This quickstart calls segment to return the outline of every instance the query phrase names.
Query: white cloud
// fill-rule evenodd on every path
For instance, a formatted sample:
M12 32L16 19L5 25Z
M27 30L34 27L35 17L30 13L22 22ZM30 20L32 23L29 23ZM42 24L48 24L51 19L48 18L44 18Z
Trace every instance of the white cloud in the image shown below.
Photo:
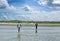
M28 16L30 16L30 19L34 20L45 21L60 21L60 13L59 15L60 11L56 11L50 12L42 12L44 11L40 12L39 11L37 12L32 12L32 14Z
M30 7L32 6L26 5L25 4L23 8L28 11L32 11L34 9Z
M11 10L15 10L17 9L13 6L9 6L5 8L7 8L7 9Z
M60 0L53 0L53 4L60 4Z
M37 0L38 4L43 5L47 5L47 0L38 0L38 2Z
M0 8L5 9L3 8L11 10L16 10L16 9L12 4L11 6L9 5L7 0L0 0Z
M49 0L37 0L37 3L42 6L46 6L52 9L59 10L60 10L60 0L53 0L52 2ZM49 4L49 2L50 2L50 3Z
M38 21L39 20L39 21L60 21L60 14L59 13L60 13L60 11L51 11L51 12L48 12L48 11L42 11L37 9L38 9L32 6L30 6L28 5L26 6L24 5L25 6L18 10L22 12L18 12L20 14L20 16L27 18L28 17L30 20L34 20L34 21L37 20ZM28 11L27 12L25 11L25 7L27 7L30 10ZM31 11L33 11L31 12ZM23 8L24 8L24 9ZM22 10L22 11L21 10ZM23 15L22 14L23 14Z
M32 20L36 20L43 21L60 21L60 13L59 15L60 11L53 11L49 12L45 11L40 11L39 9L39 12L36 8L32 7L32 12L29 12L32 14L27 14L26 18L27 17L28 17ZM30 5L29 7L31 8Z
M2 16L7 19L9 18L5 15Z
M38 0L38 2L37 0L38 4L43 5L47 5L48 3L47 4L48 0ZM53 0L54 1L50 3L54 4L60 4L60 0Z

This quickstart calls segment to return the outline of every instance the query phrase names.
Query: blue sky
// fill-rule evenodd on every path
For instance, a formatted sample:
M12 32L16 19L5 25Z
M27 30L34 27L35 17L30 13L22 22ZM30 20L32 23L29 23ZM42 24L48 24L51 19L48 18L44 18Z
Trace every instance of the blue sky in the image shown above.
M17 5L17 6L21 5L25 3L25 0L8 0L9 5L10 4Z
M48 1L50 0L0 0L0 13L8 12L6 13L11 12L8 14L12 14L13 16L13 13L17 14L17 15L13 17L19 17L20 16L26 18L25 21L26 19L29 20L33 20L46 21L60 21L60 13L59 15L60 11L60 0L53 0L53 3L52 1L51 3L52 0Z

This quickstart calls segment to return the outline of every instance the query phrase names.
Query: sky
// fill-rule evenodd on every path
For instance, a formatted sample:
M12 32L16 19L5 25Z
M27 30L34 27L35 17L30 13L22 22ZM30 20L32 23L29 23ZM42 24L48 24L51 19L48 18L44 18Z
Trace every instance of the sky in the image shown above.
M60 21L60 0L0 0L0 13L3 13L8 12L6 13L11 12L9 14L15 13L18 14L14 17L19 17L20 16L26 18L25 21L27 19L28 20L32 20L37 21L35 20L40 21Z

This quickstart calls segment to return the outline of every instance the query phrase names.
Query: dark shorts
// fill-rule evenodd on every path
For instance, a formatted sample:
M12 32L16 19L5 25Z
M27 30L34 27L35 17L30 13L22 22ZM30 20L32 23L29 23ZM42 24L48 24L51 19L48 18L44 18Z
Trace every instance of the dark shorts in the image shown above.
M18 27L18 31L20 31L20 27Z
M20 29L20 27L17 28Z

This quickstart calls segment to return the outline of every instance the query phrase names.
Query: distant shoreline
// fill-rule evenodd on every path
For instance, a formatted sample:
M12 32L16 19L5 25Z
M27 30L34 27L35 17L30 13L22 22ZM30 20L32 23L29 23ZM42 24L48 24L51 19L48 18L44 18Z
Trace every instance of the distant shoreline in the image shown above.
M0 23L0 25L12 26L16 26L18 24L16 23ZM23 27L24 26L34 26L36 24L34 23L21 23ZM45 25L46 26L50 25L49 26L55 25L53 26L60 26L60 24L47 24L43 23L45 24L38 24L40 27L40 25L43 26Z

